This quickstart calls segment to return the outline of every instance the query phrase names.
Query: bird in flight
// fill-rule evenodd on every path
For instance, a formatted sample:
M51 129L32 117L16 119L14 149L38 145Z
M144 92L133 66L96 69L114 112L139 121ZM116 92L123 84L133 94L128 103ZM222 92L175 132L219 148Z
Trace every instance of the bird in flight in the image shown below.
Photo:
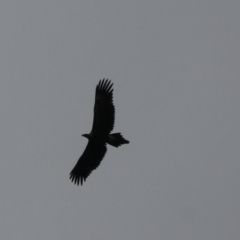
M79 159L75 166L70 173L70 177L71 181L78 185L83 183L93 170L95 170L100 164L107 151L106 144L118 147L124 144L128 144L130 142L128 140L124 139L121 133L111 133L114 127L115 117L115 108L113 104L113 90L111 80L106 79L102 79L96 87L95 97L94 114L92 130L89 134L85 134L81 135L88 139L88 143L82 155Z

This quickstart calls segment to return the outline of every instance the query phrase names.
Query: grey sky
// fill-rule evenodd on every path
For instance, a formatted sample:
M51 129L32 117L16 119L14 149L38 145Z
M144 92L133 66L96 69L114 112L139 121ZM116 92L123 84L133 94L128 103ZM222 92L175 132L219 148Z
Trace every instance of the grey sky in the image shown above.
M1 81L0 94L1 121L0 156L1 161L0 174L0 239L62 239L137 240L141 239L186 240L238 240L240 235L240 158L240 114L239 110L240 100L240 2L219 0L183 1L176 0L170 1L94 1L15 1L0 2L0 77ZM118 149L109 146L106 156L98 169L92 173L83 186L78 187L69 180L69 174L88 142L80 135L91 131L92 123L95 86L101 78L110 78L114 83L114 101L116 108L116 118L115 131L120 131L131 143Z

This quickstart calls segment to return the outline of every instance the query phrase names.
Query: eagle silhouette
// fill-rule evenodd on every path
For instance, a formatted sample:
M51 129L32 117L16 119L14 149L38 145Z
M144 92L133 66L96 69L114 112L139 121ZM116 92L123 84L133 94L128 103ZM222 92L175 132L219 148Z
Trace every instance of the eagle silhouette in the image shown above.
M130 142L128 140L124 139L121 133L114 133L110 134L114 127L115 117L115 108L113 104L113 90L111 80L106 79L102 79L96 87L95 97L94 114L93 124L91 132L89 134L85 134L81 135L88 139L88 143L82 155L79 159L75 166L70 173L70 177L71 181L78 185L83 183L91 173L94 170L99 166L107 151L106 144L118 147L124 144L128 144Z

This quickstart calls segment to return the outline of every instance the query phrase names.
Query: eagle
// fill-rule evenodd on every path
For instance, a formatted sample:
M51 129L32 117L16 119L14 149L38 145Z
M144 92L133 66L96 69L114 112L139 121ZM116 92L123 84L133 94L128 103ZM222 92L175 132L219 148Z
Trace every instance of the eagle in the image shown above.
M95 95L94 114L92 129L89 134L83 134L82 136L88 138L88 143L82 155L79 159L75 166L70 173L70 180L78 185L83 183L91 173L94 170L99 166L106 153L107 149L106 144L116 147L118 147L124 144L128 144L130 142L128 140L124 139L121 133L111 133L114 127L115 117L115 108L113 104L113 90L111 80L105 79L101 79L96 87Z

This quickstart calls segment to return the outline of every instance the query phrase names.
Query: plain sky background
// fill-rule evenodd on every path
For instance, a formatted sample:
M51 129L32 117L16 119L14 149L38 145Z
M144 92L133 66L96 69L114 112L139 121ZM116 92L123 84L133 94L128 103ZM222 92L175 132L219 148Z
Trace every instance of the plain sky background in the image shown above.
M90 0L86 1L74 0L63 1L3 0L0 4L0 127L1 131L0 146L0 239L7 240L59 239L138 240L154 239L169 240L240 240L240 57L240 1L211 0L133 1ZM91 174L83 186L76 186L69 179L69 174L88 142L81 134L90 132L92 125L95 87L101 78L110 78L114 83L114 102L116 109L115 133L120 131L130 144L117 149L110 147L99 168Z

